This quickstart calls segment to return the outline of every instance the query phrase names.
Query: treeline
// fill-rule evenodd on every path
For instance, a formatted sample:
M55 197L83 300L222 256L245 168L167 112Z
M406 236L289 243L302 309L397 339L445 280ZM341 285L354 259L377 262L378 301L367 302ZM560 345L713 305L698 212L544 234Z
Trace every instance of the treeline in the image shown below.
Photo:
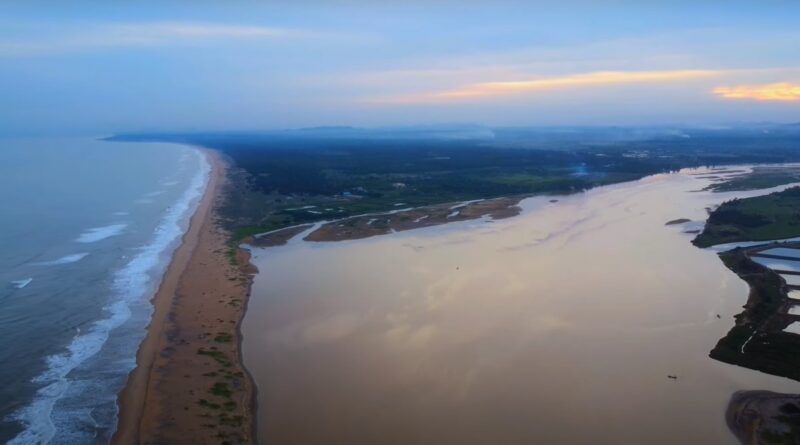
M546 191L563 192L588 188L620 175L634 177L667 171L696 164L685 160L654 158L633 158L616 149L608 152L499 148L468 141L450 141L298 140L274 138L248 141L214 141L207 144L224 152L252 175L252 184L258 191L288 194L331 195L362 188L373 194L389 189L396 183L404 184L409 192L431 193L444 192L496 195ZM545 179L535 182L512 184L501 179L511 175L524 175ZM585 177L574 176L577 165L585 171Z

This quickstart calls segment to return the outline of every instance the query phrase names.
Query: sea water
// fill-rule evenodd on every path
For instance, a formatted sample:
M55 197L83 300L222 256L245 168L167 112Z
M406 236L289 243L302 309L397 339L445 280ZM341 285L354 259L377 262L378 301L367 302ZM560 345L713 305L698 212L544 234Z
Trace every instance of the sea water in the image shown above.
M0 341L0 442L13 444L108 443L117 420L117 395L135 364L135 355L152 313L150 300L205 188L210 167L201 152L190 147L171 144L109 142L87 139L33 139L29 140L0 140Z

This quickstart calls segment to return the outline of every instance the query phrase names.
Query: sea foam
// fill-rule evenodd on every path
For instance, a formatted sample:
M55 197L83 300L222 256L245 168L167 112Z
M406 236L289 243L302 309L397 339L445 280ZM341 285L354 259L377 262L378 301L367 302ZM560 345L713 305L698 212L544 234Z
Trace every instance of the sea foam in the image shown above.
M92 243L114 236L119 235L127 226L127 224L113 224L107 226L92 228L85 230L76 240L77 242L86 243Z
M32 382L42 385L32 403L14 413L10 418L22 422L25 429L7 444L13 445L46 444L58 434L63 438L66 432L57 431L53 418L53 407L67 392L73 382L69 379L70 372L100 351L114 329L119 327L131 317L131 306L145 298L155 289L159 266L163 266L162 258L170 254L177 247L186 225L206 187L210 170L210 166L200 152L193 151L200 159L201 166L192 179L190 185L175 204L169 208L157 226L149 243L141 247L129 262L114 274L111 300L104 309L105 318L97 321L74 337L63 353L47 357L47 370L35 378ZM80 242L94 242L119 233L126 225L119 224L89 230L80 237ZM128 373L135 365L135 360L129 360L120 372Z
M25 287L33 281L33 278L28 278L24 279L11 281L11 283L15 288L20 289L21 289Z
M67 255L55 260L49 261L45 261L33 263L35 265L41 266L60 265L74 263L79 261L90 254L86 252Z

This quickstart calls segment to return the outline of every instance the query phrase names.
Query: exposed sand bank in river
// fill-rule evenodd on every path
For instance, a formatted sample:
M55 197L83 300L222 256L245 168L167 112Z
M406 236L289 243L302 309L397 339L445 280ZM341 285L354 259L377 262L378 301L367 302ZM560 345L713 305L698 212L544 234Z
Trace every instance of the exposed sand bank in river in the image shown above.
M521 209L517 204L521 201L521 197L506 198L502 197L457 203L447 203L393 211L354 216L342 219L320 223L318 227L306 236L303 240L320 242L341 241L368 238L374 236L475 219L487 216L497 220L517 216ZM296 235L312 227L312 223L268 232L246 240L247 243L257 247L268 247L282 245Z

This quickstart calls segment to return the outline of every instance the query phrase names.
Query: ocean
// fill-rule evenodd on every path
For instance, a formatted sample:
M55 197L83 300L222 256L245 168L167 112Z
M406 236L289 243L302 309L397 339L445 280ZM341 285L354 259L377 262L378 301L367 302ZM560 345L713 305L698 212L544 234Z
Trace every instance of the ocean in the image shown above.
M109 443L117 418L116 398L135 362L135 355L152 313L150 301L205 189L210 168L200 150L174 144L110 142L75 138L53 139L0 140L0 247L0 399L0 443L21 444L42 444Z

